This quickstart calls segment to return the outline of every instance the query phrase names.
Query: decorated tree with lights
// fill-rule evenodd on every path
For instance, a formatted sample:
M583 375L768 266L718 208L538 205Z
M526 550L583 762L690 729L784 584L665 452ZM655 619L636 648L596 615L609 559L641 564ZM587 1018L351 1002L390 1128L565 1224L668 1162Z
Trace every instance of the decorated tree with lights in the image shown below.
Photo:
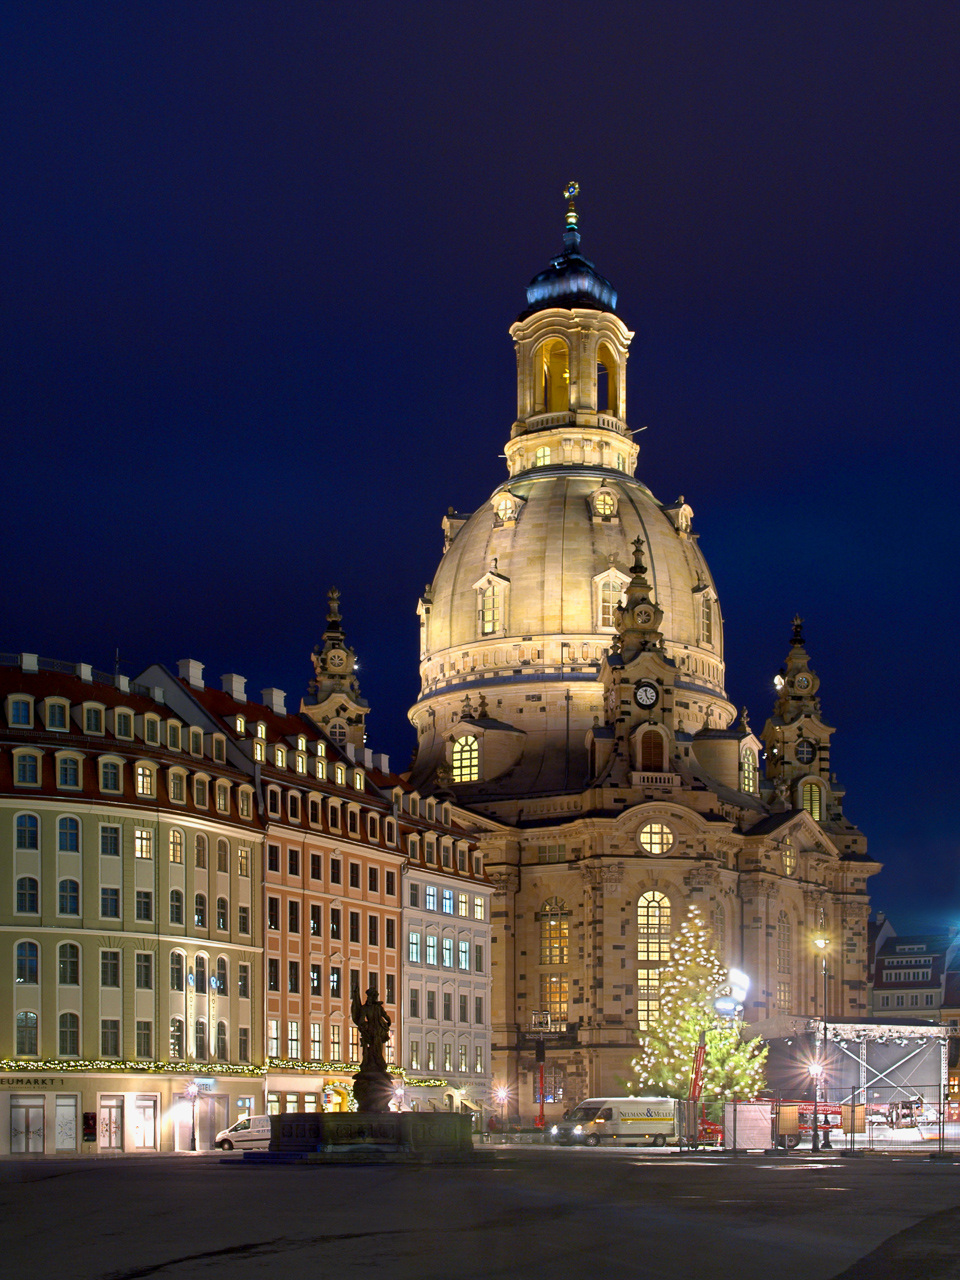
M742 1042L740 1018L721 1017L714 1008L714 1000L729 989L729 972L721 963L713 947L710 932L699 909L693 905L670 947L669 959L661 972L658 1013L640 1035L640 1049L632 1064L634 1074L627 1087L631 1094L688 1098L694 1060L701 1033L705 1035L706 1050L702 1076L702 1099L708 1101L753 1097L764 1085L764 1066L768 1050L758 1040Z

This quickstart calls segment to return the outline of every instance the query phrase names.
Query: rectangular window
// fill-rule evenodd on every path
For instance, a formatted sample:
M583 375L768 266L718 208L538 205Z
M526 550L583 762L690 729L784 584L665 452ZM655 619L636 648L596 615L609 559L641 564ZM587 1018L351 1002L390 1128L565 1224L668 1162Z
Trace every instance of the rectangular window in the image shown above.
M267 986L269 991L280 991L279 965L279 959L275 958L268 958L267 965Z
M330 908L330 938L337 940L341 939L341 908Z
M136 829L134 833L134 853L136 858L141 859L152 859L153 855L153 832L149 830Z
M287 1050L288 1058L296 1060L300 1058L300 1025L298 1020L290 1020L288 1023L288 1033Z
M432 864L436 862L435 851L435 844L433 840L428 837L425 841L425 859L427 863Z
M436 992L433 990L427 990L426 995L426 1016L427 1020L436 1020L437 1016L436 1005Z
M482 944L475 944L474 951L474 964L475 972L480 973L484 972L484 949Z
M21 726L30 726L32 722L30 703L27 699L14 699L11 704L11 724Z
M442 892L442 910L444 914L454 914L454 894L452 890L445 888Z
M419 1041L415 1040L410 1040L410 1068L414 1071L419 1071L420 1067L420 1048Z
M118 712L116 716L116 737L131 739L133 735L133 721L130 713Z
M313 963L310 967L310 988L311 994L319 995L321 991L322 977L322 968L320 964Z
M396 873L388 869L385 873L385 892L387 896L396 896Z
M454 946L452 938L444 938L442 942L442 961L443 967L453 968L454 964Z
M280 902L279 898L273 897L268 897L268 909L267 913L269 930L278 931L280 928Z
M443 1021L452 1021L452 994L448 992L444 992L442 997L443 1013Z
M568 983L567 974L540 974L540 1010L550 1013L552 1023L565 1023L567 1018L568 994Z
M100 915L104 918L120 918L120 892L118 888L101 888L101 904Z
M338 998L342 995L341 974L341 968L338 966L331 966L329 974L330 988L331 997Z
M468 941L462 940L458 944L458 965L461 970L469 971L470 967L470 945Z
M299 877L300 873L300 853L298 849L294 848L288 848L288 875L295 877Z
M341 1038L341 1027L333 1024L330 1028L330 1057L332 1061L337 1062L341 1060L342 1049Z
M101 1024L101 1056L116 1058L120 1057L120 1024L118 1019L102 1019Z
M239 963L238 969L237 994L239 998L249 998L250 980L250 965L243 963Z
M483 1046L477 1045L475 1049L475 1063L474 1067L475 1073L480 1074L484 1073Z
M474 1001L474 1022L477 1024L483 1024L483 996L475 996Z
M465 1024L468 1020L468 998L467 994L461 993L459 996L459 1021Z
M360 939L360 916L359 912L350 911L349 914L349 942L359 943Z
M379 946L379 919L374 915L368 916L368 944L371 946Z
M372 866L368 868L368 888L370 893L377 893L379 890L379 875L378 868Z
M315 903L310 905L310 932L311 936L317 937L321 936L322 907Z
M153 771L150 767L144 766L137 766L135 775L136 781L136 793L140 796L153 796L154 792Z
M153 972L152 955L148 953L136 953L136 988L143 990L151 990L153 986Z
M240 1027L238 1031L238 1061L245 1063L249 1062L249 1037L250 1033L248 1027Z
M443 1069L446 1073L452 1070L452 1046L447 1042L443 1047Z
M434 912L437 910L437 890L435 886L427 886L425 889L425 909Z
M300 933L300 905L298 901L292 899L288 901L288 932L295 934Z
M271 844L267 846L267 870L270 872L275 872L279 873L280 867L280 846Z
M101 952L101 987L120 988L120 951L109 950Z
M360 864L352 862L349 865L349 887L360 888Z
M409 886L409 904L414 907L419 907L419 885L415 883L411 883Z
M79 759L69 757L60 759L59 766L59 786L76 788L80 785L80 778Z
M101 767L101 789L105 791L116 792L120 791L120 769L118 764L111 762L104 762ZM172 798L177 799L176 794Z
M332 884L342 884L342 866L341 859L337 858L330 858L330 880Z
M218 812L228 812L229 808L229 790L227 786L221 784L216 786L216 807Z
M242 934L250 934L250 922L249 907L241 905L238 909L238 931Z
M462 917L467 917L468 913L468 895L464 893L457 894L457 914Z
M385 946L389 949L395 949L396 945L396 921L392 918L388 918L385 922Z
M426 948L425 957L427 965L436 965L438 962L438 940L436 935L426 935Z
M152 1023L148 1021L138 1021L136 1023L136 1057L141 1058L152 1058Z
M136 890L135 911L136 919L140 921L152 921L153 917L153 894L149 891Z
M243 878L249 878L250 873L249 866L250 851L244 848L240 848L237 853L238 875Z
M279 1057L279 1019L267 1019L267 1056L274 1058ZM268 1097L277 1097L277 1095L268 1095ZM268 1113L270 1113L269 1106L271 1106L268 1101Z
M467 1044L460 1044L458 1052L458 1071L461 1073L465 1073L467 1069Z
M102 711L98 708L87 708L85 716L85 732L98 734L102 732Z
M412 987L409 991L409 1016L413 1018L419 1018L419 990Z
M479 896L474 896L474 919L482 921L484 918L484 899Z
M22 755L17 758L17 782L21 784L36 784L38 780L38 757L31 755Z
M385 1003L392 1005L396 1003L396 979L394 974L388 973L385 978Z
M349 971L350 987L349 993L352 999L353 996L360 993L360 971L352 969Z
M48 729L66 729L66 717L67 707L60 703L49 703L47 709L47 725Z
M322 855L314 853L310 855L310 875L312 879L319 880L322 878Z

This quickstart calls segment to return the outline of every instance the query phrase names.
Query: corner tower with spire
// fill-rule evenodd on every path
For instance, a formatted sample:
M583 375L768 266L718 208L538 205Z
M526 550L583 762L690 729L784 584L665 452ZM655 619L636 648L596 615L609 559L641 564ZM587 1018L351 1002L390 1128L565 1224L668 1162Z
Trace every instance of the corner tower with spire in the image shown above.
M313 701L303 699L300 711L308 716L339 746L350 744L358 748L364 746L366 717L370 706L361 695L356 673L357 663L355 650L347 644L339 606L340 590L333 586L328 593L327 625L320 643L310 653L315 675L307 687Z

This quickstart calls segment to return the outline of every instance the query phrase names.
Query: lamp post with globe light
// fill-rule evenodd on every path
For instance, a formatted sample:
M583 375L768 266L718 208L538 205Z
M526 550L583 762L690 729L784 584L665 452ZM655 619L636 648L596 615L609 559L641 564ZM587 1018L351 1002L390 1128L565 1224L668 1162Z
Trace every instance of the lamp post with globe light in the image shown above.
M495 1088L495 1097L500 1106L500 1122L501 1134L504 1130L504 1109L509 1096L509 1091L508 1087L502 1085Z
M826 1104L825 1078L827 1050L827 966L826 955L829 944L829 938L821 932L813 940L814 947L820 952L822 981L822 1035L816 1061L810 1069L815 1081L815 1092L812 1139L812 1150L830 1149L829 1128L825 1105L824 1110L824 1132L822 1144L819 1135L818 1103L822 1100Z

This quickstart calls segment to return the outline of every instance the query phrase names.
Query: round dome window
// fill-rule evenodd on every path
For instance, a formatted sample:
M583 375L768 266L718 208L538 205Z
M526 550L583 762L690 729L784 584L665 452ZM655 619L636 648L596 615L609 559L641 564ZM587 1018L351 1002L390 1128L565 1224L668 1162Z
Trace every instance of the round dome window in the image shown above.
M595 512L601 516L609 516L613 514L616 507L616 503L613 495L607 492L600 492L595 496L594 503Z
M816 748L814 743L809 740L802 739L797 742L795 750L796 757L799 762L806 765L812 763L816 754Z
M662 823L653 822L643 826L638 833L638 841L641 848L649 854L660 855L668 851L674 842L673 834L670 828Z

